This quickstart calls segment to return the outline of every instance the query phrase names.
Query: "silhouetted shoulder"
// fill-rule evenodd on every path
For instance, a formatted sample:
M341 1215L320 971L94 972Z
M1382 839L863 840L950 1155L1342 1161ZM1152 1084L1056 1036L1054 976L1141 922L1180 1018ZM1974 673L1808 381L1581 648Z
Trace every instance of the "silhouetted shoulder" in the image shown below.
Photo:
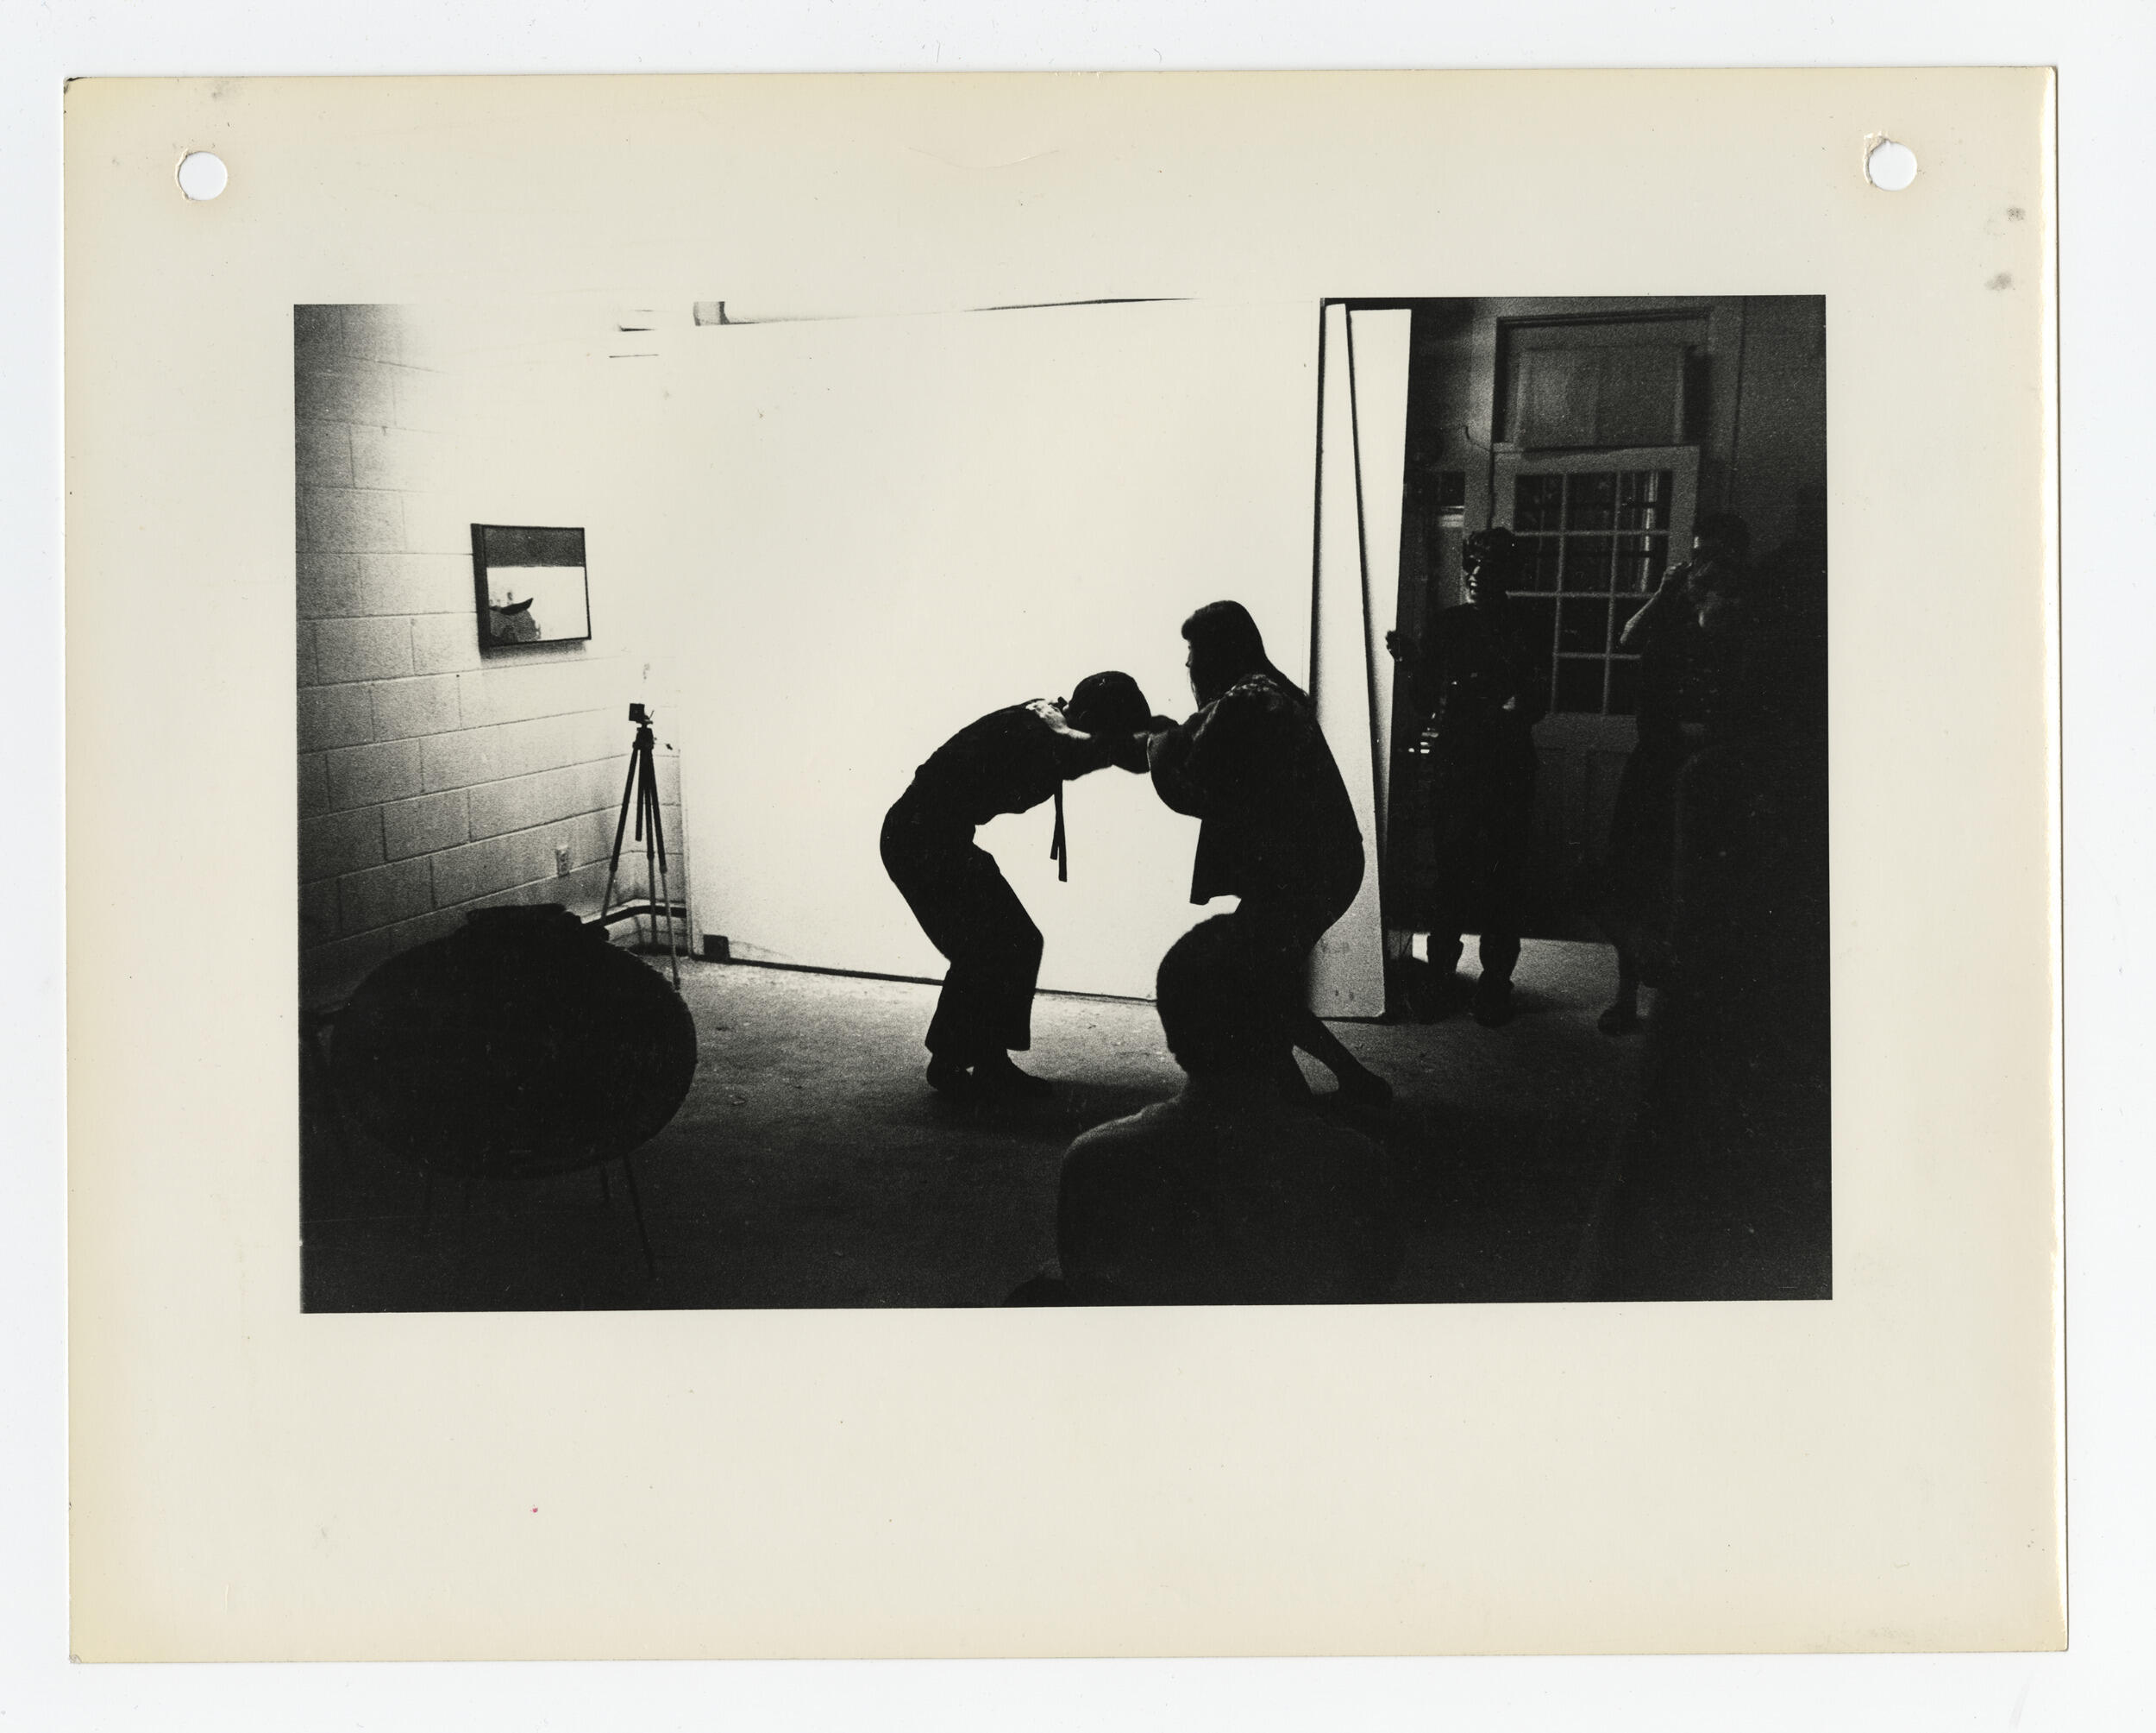
M1173 1102L1152 1103L1137 1113L1098 1125L1080 1134L1067 1149L1066 1160L1147 1147L1173 1132L1179 1115Z

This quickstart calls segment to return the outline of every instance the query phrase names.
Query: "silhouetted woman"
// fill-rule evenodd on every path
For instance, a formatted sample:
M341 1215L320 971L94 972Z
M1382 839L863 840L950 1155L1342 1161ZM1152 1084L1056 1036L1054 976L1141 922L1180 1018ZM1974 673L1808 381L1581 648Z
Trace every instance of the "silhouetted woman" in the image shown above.
M1134 773L1143 771L1149 710L1139 689L1129 675L1108 671L1087 677L1068 701L1036 700L997 710L962 730L926 760L887 815L880 838L882 863L930 939L950 964L925 1043L931 1055L926 1080L939 1091L1046 1095L1050 1084L1018 1069L1009 1052L1030 1048L1030 1011L1043 949L1042 936L992 857L975 841L975 829L1000 814L1023 813L1056 797L1058 802L1055 857L1064 859L1060 796L1062 783L1115 763Z
M1390 1102L1390 1086L1363 1067L1308 1007L1305 975L1309 952L1352 903L1365 870L1363 840L1348 794L1307 695L1269 661L1257 625L1241 604L1222 600L1200 608L1183 624L1193 693L1200 708L1186 723L1151 735L1148 756L1155 788L1169 807L1201 819L1190 895L1194 904L1231 894L1241 899L1233 917L1268 985L1279 1033L1277 1071L1290 1090L1303 1089L1291 1050L1310 1052L1335 1073L1343 1096L1357 1104L1379 1106Z
M1450 1009L1465 932L1478 933L1479 972L1473 1013L1484 1026L1501 1026L1512 1017L1511 983L1520 951L1524 894L1532 841L1537 760L1532 730L1548 710L1549 652L1509 600L1519 561L1517 539L1501 525L1468 536L1463 552L1463 579L1468 601L1438 612L1420 647L1388 632L1386 647L1401 663L1411 703L1420 716L1436 724L1430 807L1437 872L1429 940L1431 966L1438 984L1438 1012Z
M1636 744L1621 773L1606 852L1603 893L1596 917L1616 946L1619 969L1618 993L1597 1021L1602 1033L1616 1035L1637 1029L1639 987L1660 985L1667 964L1679 776L1707 738L1710 719L1740 694L1730 693L1732 622L1741 620L1750 533L1743 519L1733 513L1710 513L1697 523L1691 562L1668 568L1654 594L1622 626L1620 646L1640 654Z

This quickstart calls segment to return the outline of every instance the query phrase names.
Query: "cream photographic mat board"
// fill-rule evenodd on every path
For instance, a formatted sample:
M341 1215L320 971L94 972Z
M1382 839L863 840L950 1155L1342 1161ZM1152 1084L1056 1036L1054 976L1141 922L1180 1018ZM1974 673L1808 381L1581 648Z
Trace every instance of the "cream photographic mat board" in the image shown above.
M1873 72L77 81L66 111L72 1620L83 1660L1351 1654L2053 1648L2065 1642L2060 1375L2053 78L2042 69ZM1306 304L1345 296L1821 294L1827 299L1831 534L1833 1298L1821 1303L1182 1309L303 1315L299 1305L295 882L292 311L296 303L527 303L615 292L634 307L722 298L789 316L909 313L1128 296ZM1865 151L1883 133L1915 148L1919 175L1897 194L1866 183ZM182 154L209 148L230 167L222 198L190 203L174 184Z

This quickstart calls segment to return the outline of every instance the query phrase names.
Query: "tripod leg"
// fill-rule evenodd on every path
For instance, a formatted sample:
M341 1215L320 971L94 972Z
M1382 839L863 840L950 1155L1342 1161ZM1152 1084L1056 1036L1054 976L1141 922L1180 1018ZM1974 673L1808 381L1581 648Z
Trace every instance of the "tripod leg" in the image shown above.
M611 909L611 901L633 794L636 786L638 767L637 754L633 750L609 863L609 876L600 910L601 922Z
M660 868L660 894L663 902L666 934L666 944L673 983L678 990L680 984L679 964L679 941L669 884L662 855Z
M662 804L655 767L655 758L648 757L646 762L645 802L652 842L655 849L659 870L662 875L667 869L666 849L661 817Z
M645 781L642 792L642 803L639 814L640 826L643 829L647 872L646 913L650 923L648 944L655 945L658 936L658 879L655 812L652 805L655 794L649 780L649 761L648 757L645 761Z
M673 984L679 989L678 941L668 875L662 823L662 808L655 769L649 766L652 772L646 790L650 841L655 856L659 905L663 913L654 922L654 938L655 942L659 919L663 920Z
M625 1181L649 1275L656 1278L655 1261L649 1237L630 1156L622 1157Z

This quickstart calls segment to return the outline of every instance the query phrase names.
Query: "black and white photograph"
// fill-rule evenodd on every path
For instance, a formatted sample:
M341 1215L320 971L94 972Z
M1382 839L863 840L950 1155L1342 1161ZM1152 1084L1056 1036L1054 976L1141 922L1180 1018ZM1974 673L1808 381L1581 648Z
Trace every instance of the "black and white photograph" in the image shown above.
M2041 66L1831 70L109 78L66 89L67 1653L87 1663L1457 1657L2008 1654L2065 1643L2055 81ZM627 1667L589 1700L643 1722Z
M1825 296L1136 298L952 310L751 305L714 296L640 291L462 303L294 305L301 1278L310 1313L1833 1299Z

